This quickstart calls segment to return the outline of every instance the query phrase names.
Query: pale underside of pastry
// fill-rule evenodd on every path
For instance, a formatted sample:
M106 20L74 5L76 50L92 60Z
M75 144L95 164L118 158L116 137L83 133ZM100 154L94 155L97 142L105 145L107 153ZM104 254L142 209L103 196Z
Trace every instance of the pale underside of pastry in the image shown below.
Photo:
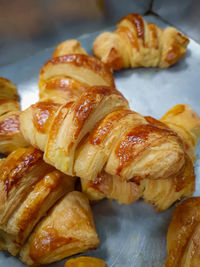
M114 70L118 70L129 67L133 68L141 66L144 67L157 67L166 68L175 63L185 55L189 41L188 38L173 27L168 27L164 30L152 23L147 23L142 16L133 13L121 18L117 24L117 28L114 33L108 32L103 32L97 37L93 44L93 52L96 57L100 59Z
M20 259L26 264L30 266L37 266L41 264L45 264L57 261L71 255L79 253L89 249L96 248L99 243L99 240L95 228L92 214L88 200L84 194L77 191L73 191L65 196L58 202L56 204L48 214L38 225L20 252Z

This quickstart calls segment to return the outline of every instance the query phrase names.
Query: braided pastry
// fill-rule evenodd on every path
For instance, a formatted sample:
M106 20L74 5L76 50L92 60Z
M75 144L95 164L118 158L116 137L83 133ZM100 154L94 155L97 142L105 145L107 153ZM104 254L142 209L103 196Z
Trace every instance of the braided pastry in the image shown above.
M29 145L27 143L21 134L19 128L19 124L20 106L18 101L19 97L18 98L17 90L14 84L8 80L4 78L0 77L0 153L7 154L8 154L13 151L17 148L20 147L25 147Z
M66 104L47 102L39 102L24 111L21 116L21 130L27 141L44 152L44 160L66 174L81 177L83 188L91 199L99 199L103 197L114 198L123 203L130 203L140 197L153 204L160 210L166 209L176 200L193 192L195 179L192 161L186 150L184 138L176 129L149 117L144 117L136 112L130 111L127 102L117 90L110 87L94 86L97 76L93 75L93 84L89 76L84 75L85 80L88 86L82 92L80 96L68 100ZM80 54L72 54L58 57L47 62L41 71L40 80L44 87L49 80L65 76L82 82L84 70L85 65L88 73L87 64L80 60ZM194 123L197 130L196 140L198 140L200 123L199 118L193 111L188 109L186 113L195 114ZM183 115L178 127L184 127ZM186 123L186 129L189 133L194 128L188 128ZM111 75L102 75L100 79L107 77ZM68 59L73 68L68 67ZM93 70L99 75L96 66ZM171 197L166 198L170 191ZM186 146L189 152L190 147ZM72 58L74 63L70 62Z
M133 68L141 66L146 67L157 67L166 68L180 60L185 54L189 40L186 36L182 34L176 29L172 27L168 27L164 30L152 23L147 23L140 15L132 13L124 17L118 22L117 27L114 33L106 32L99 35L94 42L93 47L93 51L94 55L110 66L113 70L118 70L129 67Z
M167 250L168 254L166 262L164 266L167 267L195 267L200 266L200 197L194 197L188 199L184 201L180 204L178 206L175 210L168 230L167 237Z

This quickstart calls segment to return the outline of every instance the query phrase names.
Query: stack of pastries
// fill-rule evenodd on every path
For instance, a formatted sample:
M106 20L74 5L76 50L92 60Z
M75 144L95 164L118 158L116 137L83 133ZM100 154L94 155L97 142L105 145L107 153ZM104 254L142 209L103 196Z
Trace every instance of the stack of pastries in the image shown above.
M188 38L173 28L162 30L153 24L147 24L142 17L136 14L131 14L122 19L118 24L116 32L112 34L105 33L94 41L94 53L98 58L88 55L77 40L65 41L56 48L51 59L41 69L39 77L39 102L20 112L16 88L12 83L4 79L0 80L4 83L4 91L0 97L13 100L12 105L5 108L1 103L0 110L7 116L10 124L0 123L0 152L9 155L0 161L0 249L7 250L14 255L19 254L21 260L30 267L53 262L98 246L99 242L89 202L104 198L115 199L120 203L130 204L140 198L154 206L159 211L165 210L178 200L193 194L195 185L194 163L196 159L195 151L200 133L200 118L189 105L178 105L172 108L159 120L130 110L128 102L120 92L116 89L111 69L118 70L125 67L148 66L168 67L173 64L185 54ZM81 192L74 190L79 177L81 185ZM12 121L13 112L18 112L16 117Z

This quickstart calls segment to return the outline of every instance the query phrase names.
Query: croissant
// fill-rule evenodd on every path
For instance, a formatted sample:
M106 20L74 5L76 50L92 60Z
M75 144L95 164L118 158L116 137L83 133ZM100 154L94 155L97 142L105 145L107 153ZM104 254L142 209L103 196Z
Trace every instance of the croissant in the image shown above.
M149 117L145 117L130 110L127 102L121 94L115 89L110 87L113 82L107 82L112 80L112 73L102 65L101 65L107 75L101 75L101 81L106 79L108 87L104 86L91 86L97 84L95 77L92 85L90 77L84 74L84 69L87 63L80 60L81 56L85 60L88 55L75 54L67 55L68 51L73 51L74 42L68 41L60 45L55 58L47 62L41 70L39 87L41 92L45 93L47 83L52 79L61 81L63 77L70 77L71 81L82 83L83 79L88 79L86 88L78 90L79 86L74 90L71 86L65 86L65 89L72 92L72 99L69 91L65 104L46 101L37 103L23 112L20 118L21 124L21 130L26 140L34 146L44 151L44 160L66 174L80 177L83 190L91 200L97 200L105 197L117 199L119 203L124 203L128 204L142 197L148 202L156 206L158 210L164 210L181 197L190 195L194 190L195 175L192 162L195 158L195 146L191 149L191 142L187 142L195 126L197 130L196 144L198 140L200 123L198 115L186 106L186 112L180 116L180 123L175 127L170 126L174 119L170 117L168 112L161 122ZM189 120L184 129L190 134L185 136L180 133L184 127L185 120ZM74 63L71 70L66 62L71 62L72 55L74 62L79 61L78 65ZM193 126L189 127L189 121L194 115ZM57 86L52 86L56 98ZM76 43L79 51L81 43ZM90 56L91 61L97 62Z
M157 67L166 68L175 63L185 55L189 39L173 27L168 27L164 30L152 23L148 23L138 14L132 13L120 19L117 25L117 28L114 33L104 32L97 37L93 44L93 51L94 55L108 65L114 70L118 70L129 67L133 68L141 66L144 67Z
M107 265L102 259L91 257L77 257L79 258L74 258L67 261L65 265L65 267L107 267Z
M16 87L13 83L8 80L4 78L0 77L0 153L7 154L8 154L13 151L19 147L24 147L28 146L28 144L20 133L19 124L20 106L18 101L19 97L18 96Z
M70 54L83 54L87 55L87 54L84 48L82 48L80 42L72 39L73 40L67 40L63 42L58 45L53 53L52 58Z
M42 152L32 147L27 148L19 148L11 153L8 157L1 160L0 163L0 250L8 250L11 254L16 255L27 238L37 223L55 203L59 199L74 188L74 179L63 174L47 164L42 159Z
M69 193L58 202L56 204L42 221L38 225L25 244L20 252L20 259L29 266L37 266L41 264L45 264L57 261L71 255L76 254L95 247L99 244L99 240L95 228L92 214L88 200L84 194L80 192L74 191Z
M81 93L87 91L90 86L97 86L101 85L106 86L115 87L114 80L112 73L109 67L108 67L99 60L87 54L78 41L74 40L70 40L62 43L57 47L53 54L53 58L46 63L40 72L39 83L39 93L40 101L46 102L49 101L58 103L63 104L70 101L75 100L80 97Z
M176 175L169 175L168 179L159 178L157 179L145 179L145 178L136 184L131 182L124 181L118 176L113 176L103 173L100 174L95 181L88 181L83 179L81 180L83 189L91 200L98 200L105 197L117 199L119 203L124 203L128 204L141 197L143 197L145 201L156 206L158 210L163 210L167 208L177 200L184 196L190 196L194 190L195 177L193 164L191 163L195 161L195 156L194 154L200 132L200 117L193 111L189 105L177 105L167 112L161 119L161 121L157 121L150 117L146 117L145 119L152 124L162 127L166 127L170 125L172 129L176 130L177 134L182 137L181 139L185 144L184 148L185 152L185 162L182 167L177 173ZM193 135L192 146L187 144L189 139L190 141ZM161 164L164 161L159 161L164 171L166 166ZM162 121L166 121L164 125ZM178 121L178 125L174 123ZM151 165L155 167L155 163ZM185 133L185 136L181 133ZM92 152L89 150L89 154ZM145 168L144 164L143 168Z
M194 197L183 201L182 203L177 206L175 210L168 230L167 237L167 250L168 254L166 262L164 266L167 267L187 267L200 266L200 241L199 243L200 237L200 197Z
M54 110L53 104L48 103L52 107L46 108L47 103L41 102L33 105L22 113L20 117L21 130L25 138L34 146L44 151L44 160L66 174L73 176L77 176L81 178L86 188L89 181L95 182L95 189L100 185L103 180L106 181L103 191L108 190L107 194L121 201L120 190L117 185L118 182L122 183L124 180L124 185L120 187L123 193L129 191L129 195L126 199L128 203L142 197L148 202L155 205L160 210L165 209L178 199L184 196L190 195L193 192L195 179L192 161L186 151L183 141L179 135L165 124L150 118L146 118L136 112L130 111L127 102L117 90L109 87L89 87L78 99L62 105ZM67 75L67 68L65 72L64 68L60 72L55 71L57 75ZM199 129L199 117L195 115L195 121L197 129ZM108 179L101 179L104 174L112 176ZM98 198L104 194L101 189L100 195L97 192ZM40 119L45 112L45 121ZM168 192L171 192L171 198L167 198ZM49 70L52 76L53 70ZM186 122L182 121L180 126ZM57 61L62 61L58 57ZM119 175L119 179L114 178ZM198 131L197 138L200 136ZM133 187L130 183L134 183Z

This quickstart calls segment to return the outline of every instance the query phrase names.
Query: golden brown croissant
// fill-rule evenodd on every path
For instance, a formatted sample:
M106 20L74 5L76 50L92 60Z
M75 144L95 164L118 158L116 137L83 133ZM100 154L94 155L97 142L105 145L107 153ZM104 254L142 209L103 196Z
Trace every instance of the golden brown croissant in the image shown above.
M52 78L60 81L60 77L68 77L76 82L87 81L87 86L78 91L78 84L75 90L71 86L65 87L70 92L66 96L66 104L49 102L39 102L27 109L21 116L21 130L27 141L44 152L44 160L63 172L69 175L80 177L83 189L91 200L96 200L105 197L117 199L121 203L128 204L141 197L161 210L165 209L178 199L193 193L195 176L193 166L190 157L196 157L190 152L191 148L188 144L186 154L186 142L178 130L163 123L149 117L144 117L136 112L130 111L127 102L117 90L110 87L100 86L90 86L98 82L107 82L107 85L112 84L112 74L101 65L107 75L101 75L102 71L98 72L96 66L82 77L85 67L88 68L86 61L87 55L73 54L73 60L78 61L78 65L71 61L72 55L63 55L70 51L74 51L70 42L65 42L63 48L61 43L59 56L47 62L40 72L40 92L46 91L46 85ZM188 109L186 113L180 117L180 124L176 127L181 127L184 123L183 118L189 120L193 111ZM199 117L195 115L194 122L195 128L200 129ZM52 87L56 96L56 85ZM72 63L72 68L68 66L68 62ZM101 77L93 76L94 72ZM197 141L200 133L197 130ZM94 79L91 84L91 75ZM186 130L190 132L191 126ZM170 192L170 198L166 197Z
M73 190L74 186L74 179L65 175L51 167L42 160L42 152L32 147L27 148L20 148L11 153L7 158L1 160L0 165L0 249L7 250L15 256L37 223L54 204L54 203L68 192Z
M172 122L176 120L180 123L175 127L178 134L185 129L185 130L189 136L184 136L180 134L184 143L191 139L190 135L193 135L193 149L191 153L191 145L184 146L183 150L186 152L184 158L185 158L184 163L177 173L168 176L168 179L163 179L164 177L153 179L151 177L147 179L145 178L138 183L133 183L124 181L118 176L110 176L104 173L99 174L95 181L87 181L83 179L81 180L83 189L91 200L97 200L105 197L117 199L120 203L124 203L128 204L140 197L143 197L145 201L156 206L158 210L163 210L167 208L177 200L184 196L190 196L194 190L195 179L194 168L191 159L195 159L194 151L197 144L198 138L200 135L200 117L191 109L189 105L177 105L166 113L161 120L166 120L166 125L150 117L144 118L150 123L162 127L167 127L167 121ZM162 159L160 161L160 166L164 171L168 165L166 166ZM159 150L161 155L167 155L160 146ZM85 147L89 152L89 157L91 157L92 152L87 146ZM167 159L171 157L171 151L168 151ZM145 164L148 164L148 161L144 161L143 168L146 170ZM154 161L151 166L152 168L156 167ZM103 128L105 133L105 125L100 127ZM171 171L176 171L173 167ZM154 152L153 149L149 155Z
M44 107L47 103L40 102L32 106L22 113L21 118L21 130L23 134L33 146L37 147L44 151L45 149L45 156L44 154L45 161L53 165L58 169L69 175L74 175L74 171L73 168L76 149L82 138L94 127L97 122L113 111L119 109L124 109L128 108L127 101L114 89L107 87L91 87L87 93L83 93L80 98L75 101L60 106L60 107L53 115L53 108L49 108L44 121L38 116L33 116L41 109L42 104ZM46 113L46 108L42 110ZM59 149L55 148L59 145Z
M175 210L168 230L167 237L167 250L168 254L166 262L164 266L167 267L195 267L200 266L200 197L194 197L183 201Z
M148 23L138 14L133 13L124 17L118 22L117 27L114 33L106 32L100 34L94 42L93 47L93 51L94 55L110 66L112 69L117 70L124 68L132 67L133 68L141 66L146 67L157 67L166 68L175 63L182 57L185 55L189 40L186 36L182 34L176 29L172 27L168 27L164 30L152 23Z
M65 265L65 267L107 267L107 265L102 259L91 257L77 257L79 258L74 258L67 261Z
M141 197L161 210L165 209L178 199L184 196L188 196L193 192L195 179L193 165L182 140L176 133L165 124L149 117L145 117L135 112L129 110L125 99L113 89L102 87L90 87L80 98L61 106L55 112L53 107L48 109L48 114L45 121L39 120L40 116L33 115L41 111L41 105L45 106L42 112L46 112L45 103L40 102L32 106L22 113L21 118L21 129L24 136L32 145L37 147L44 151L44 160L69 175L77 176L82 178L83 188L91 187L90 196L92 190L95 195L93 198L101 199L103 195L111 198L115 198L124 203L129 203ZM200 125L198 115L195 115L196 128L199 129ZM181 119L179 127L186 122ZM166 198L170 191L170 198ZM95 186L91 185L92 180ZM197 130L197 140L199 135ZM188 112L194 112L189 109ZM41 126L44 131L40 130ZM187 120L187 117L182 116Z
M78 41L74 40L70 40L62 43L58 46L53 54L53 58L46 63L40 71L39 84L40 101L49 101L63 104L70 101L75 100L79 97L81 93L85 92L91 86L96 86L103 85L113 87L115 86L113 76L111 70L104 64L99 60L91 56L87 55L83 49Z
M19 126L19 122L20 106L18 100L18 96L16 87L13 83L6 79L0 77L0 153L7 154L8 154L13 151L19 147L25 147L29 145L27 143L21 134L20 131Z
M198 139L200 135L200 117L193 111L189 105L183 105L179 104L168 111L161 119L161 121L168 125L169 127L178 133L178 134L182 139L184 143L187 150L187 152L194 162L196 161L195 152L198 143Z
M29 266L37 266L41 264L45 264L57 261L71 255L76 254L95 247L99 244L99 240L95 228L92 214L88 200L84 194L80 192L74 191L64 197L52 208L48 214L38 225L20 252L20 259Z
M81 46L80 42L76 40L66 40L58 45L53 53L52 58L57 57L69 54L83 54L87 55L86 51Z

